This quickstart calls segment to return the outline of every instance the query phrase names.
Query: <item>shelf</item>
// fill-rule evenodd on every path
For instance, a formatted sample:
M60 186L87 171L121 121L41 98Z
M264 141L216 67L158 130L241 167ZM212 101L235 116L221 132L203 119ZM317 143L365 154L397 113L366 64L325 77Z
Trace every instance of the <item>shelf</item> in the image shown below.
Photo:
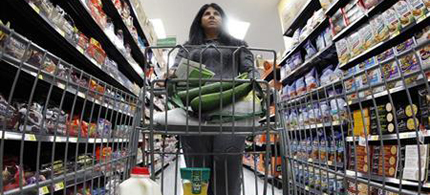
M71 137L56 135L58 136L50 135L40 135L29 133L25 133L8 131L4 131L4 139L7 140L18 140L18 141L22 140L23 135L24 133L24 141L34 141L34 142L38 141L45 142L66 143L66 142L71 143L87 143L91 144L100 143L114 143L129 142L129 139L123 138L85 138ZM0 130L1 135L3 130Z
M133 92L120 81L112 75L102 70L102 65L98 64L94 59L92 59L85 55L84 50L75 44L70 42L69 40L65 38L65 32L60 29L51 23L44 15L40 14L40 9L30 2L28 3L23 0L18 1L14 2L14 6L19 6L21 11L25 14L27 19L35 24L37 24L39 28L45 32L43 35L54 42L60 45L61 49L72 55L75 60L79 61L79 65L83 67L82 68L90 70L103 80L108 83L116 87L133 94Z
M392 134L388 134L380 136L378 135L369 135L367 139L369 141L391 140L395 140L399 139L399 140L416 138L416 132L414 131L410 132L406 132L400 133L399 132L398 137L396 133ZM425 130L423 131L421 130L418 132L419 136L426 137L430 137L430 130ZM353 142L354 140L354 138L351 136L347 136L349 137L346 137L345 141L349 142ZM355 137L355 141L361 141L366 140L364 139L366 138L357 136Z
M338 10L342 7L344 7L348 1L342 0L336 0L336 2L333 2L327 10L326 9L325 15L329 17L330 17Z
M324 48L309 59L307 60L301 65L295 69L282 80L282 85L284 86L288 84L297 79L296 77L303 74L310 69L313 64L319 59L319 57L327 51L334 48L334 46L333 44Z
M312 90L313 91L307 92L304 94L293 98L285 99L287 100L282 100L282 103L286 103L291 104L296 102L300 102L300 100L309 96L310 94L315 93L320 93L324 92L323 90L329 87L334 85L335 88L340 85L341 85L341 81L339 80L337 80L333 82L317 88ZM329 88L332 89L334 88ZM324 95L325 97L325 94Z
M293 131L308 130L320 128L330 128L332 126L334 127L341 126L341 122L337 121L333 121L332 123L320 123L308 125L304 125L304 128L303 126L298 128L290 129L287 128L287 131Z
M94 103L108 109L114 110L118 112L129 116L134 117L133 111L127 111L120 109L116 106L110 105L112 104L103 103L99 100L89 95L87 95L86 88L65 80L59 77L55 77L49 73L42 71L37 75L37 68L32 66L27 63L22 63L21 70L27 73L32 76L44 81L62 90L64 90L83 99ZM19 69L21 61L7 54L3 54L2 60L15 67ZM105 98L115 101L119 101L117 99L106 97ZM79 88L82 89L82 88L85 90L80 91L75 88ZM125 102L121 101L116 103L121 104ZM97 93L92 91L91 93ZM103 95L102 93L98 95Z
M309 40L311 40L316 37L325 29L326 25L328 26L329 22L327 16L322 22L315 27L309 35L302 40L301 40L299 44L291 50L284 56L279 64L281 66L285 65L285 63L286 59L287 59L297 52L301 52L300 51L307 42Z
M115 26L118 27L118 24L123 31L123 32L125 39L128 40L131 49L131 53L138 63L139 64L144 64L145 60L144 54L140 48L137 42L133 37L130 31L125 24L120 14L114 5L112 0L103 0L103 9L105 10L106 14L110 16L115 22ZM138 18L134 18L135 20Z
M98 23L91 15L85 2L82 2L85 0L76 0L72 1L69 1L68 4L74 12L75 16L81 19L81 20L89 31L91 31L95 39L99 41L108 55L118 64L118 68L131 80L138 83L139 86L143 86L144 73L141 67L137 64L130 63L126 58L117 48L105 33Z
M297 17L293 19L293 21L284 34L284 36L289 36L289 37L293 36L294 33L296 29L306 24L306 21L311 18L314 12L321 8L320 4L318 0L308 0L308 1L305 5L296 16Z
M346 173L347 175L355 177L355 173L356 174L358 175L356 176L364 179L368 179L376 181L381 182L385 181L387 183L396 184L400 184L408 186L416 186L421 185L421 187L426 188L430 188L430 182L422 183L415 181L404 180L400 180L396 178L384 177L375 175L371 175L370 178L369 178L367 173L364 174L364 173L352 171L350 170L346 170Z
M343 30L333 37L333 41L336 42L344 37L349 34L356 31L360 26L366 22L371 18L376 15L386 10L393 5L397 1L384 0L372 8L366 11L363 16L358 19L351 24L344 28ZM338 0L341 1L343 0Z
M416 22L415 22L401 31L400 33L395 36L389 38L389 39L379 43L361 54L349 60L347 63L339 65L339 68L344 69L348 69L369 58L379 54L401 43L407 39L412 37L413 34L419 30L423 29L430 21L430 14L428 14L426 18L420 21Z

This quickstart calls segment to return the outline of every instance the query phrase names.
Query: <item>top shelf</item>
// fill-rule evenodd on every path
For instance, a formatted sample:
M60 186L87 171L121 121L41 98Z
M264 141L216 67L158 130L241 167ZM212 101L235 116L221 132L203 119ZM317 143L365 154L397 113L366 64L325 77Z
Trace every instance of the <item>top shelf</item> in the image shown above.
M305 26L304 25L307 21L313 14L313 12L321 8L320 4L318 0L308 0L308 2L302 9L298 14L289 27L287 28L285 34L284 32L284 36L288 36L290 37L294 35L295 30L301 26Z

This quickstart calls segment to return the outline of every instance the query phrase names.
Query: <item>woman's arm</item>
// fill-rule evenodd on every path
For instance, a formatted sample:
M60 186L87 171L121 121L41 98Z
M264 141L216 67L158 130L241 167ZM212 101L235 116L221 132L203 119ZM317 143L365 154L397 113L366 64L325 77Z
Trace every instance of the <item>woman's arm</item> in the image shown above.
M239 62L239 72L241 73L245 73L245 72L249 73L249 76L255 78L255 79L259 79L260 77L260 75L258 71L254 65L254 57L252 53L247 49L243 49L243 47L240 51ZM245 41L241 41L240 46L248 47L248 45Z

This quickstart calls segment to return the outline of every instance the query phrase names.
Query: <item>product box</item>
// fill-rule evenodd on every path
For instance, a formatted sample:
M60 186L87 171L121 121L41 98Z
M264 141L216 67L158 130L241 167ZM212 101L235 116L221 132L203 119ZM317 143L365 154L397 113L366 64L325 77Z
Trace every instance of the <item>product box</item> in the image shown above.
M414 22L414 16L412 13L412 11L410 5L404 0L400 0L393 6L399 18L401 26L401 28L405 28Z
M429 156L429 152L428 145L406 145L405 157L405 161L403 171L403 179L416 181L420 181L424 182L427 181L428 172ZM417 162L419 162L419 155L421 160L421 165ZM419 172L421 172L421 178L419 178ZM418 153L418 146L420 149L420 153Z
M373 147L372 168L373 174L376 174L380 176L384 176L385 173L385 177L391 177L395 178L397 174L398 158L399 147L396 145L384 145L383 147L379 146L375 146Z
M354 136L365 136L369 135L370 123L370 119L369 108L363 108L363 110L354 110L353 112L354 130L353 128L354 133Z

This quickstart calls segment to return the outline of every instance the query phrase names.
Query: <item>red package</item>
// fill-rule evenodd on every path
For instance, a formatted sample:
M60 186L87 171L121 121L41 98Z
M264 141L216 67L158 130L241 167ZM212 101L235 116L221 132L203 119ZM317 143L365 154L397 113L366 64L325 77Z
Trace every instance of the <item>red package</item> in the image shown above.
M18 165L14 165L8 166L6 165L4 170L2 171L3 177L3 182L4 186L3 187L3 191L6 191L14 189L19 187L19 173L21 172L22 176L23 174L23 179L22 181L23 185L26 185L26 182L24 176L24 172L23 170L21 171L19 166Z
M87 4L91 12L91 14L95 20L96 21L98 22L100 26L104 29L106 26L107 21L107 17L103 10L102 2L99 0L89 0Z
M89 40L87 36L85 34L81 33L79 35L78 46L85 50L88 48Z
M87 53L89 56L97 61L97 63L101 64L105 64L104 63L106 57L106 54L104 50L102 48L99 42L96 40L92 38L91 37L90 42L87 51Z
M110 147L101 147L103 148L97 147L96 150L96 158L98 161L103 160L109 160L112 154L112 148Z
M120 0L112 0L116 9L118 10L122 10L122 4Z
M84 138L88 136L88 123L84 121L80 121L79 116L75 116L73 120L67 123L67 129L69 133L69 136L78 137L79 135L79 131L81 131L81 133L80 137L82 137ZM81 125L81 127L79 130L79 125Z

